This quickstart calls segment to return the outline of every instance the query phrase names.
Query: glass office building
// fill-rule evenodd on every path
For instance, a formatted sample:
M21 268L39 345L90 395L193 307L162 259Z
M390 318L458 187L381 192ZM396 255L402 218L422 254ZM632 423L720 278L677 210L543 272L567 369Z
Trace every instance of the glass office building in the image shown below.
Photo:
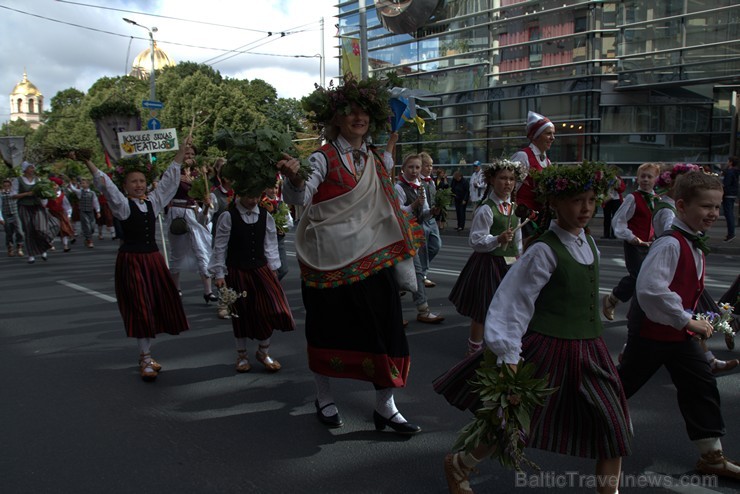
M368 0L368 62L371 75L392 71L404 78L404 87L424 89L440 98L429 105L438 118L427 123L427 132L421 135L408 123L402 130L401 153L426 150L442 165L508 156L527 143L524 128L528 109L547 115L556 126L557 138L549 156L556 163L576 163L584 160L603 161L621 166L627 174L644 161L724 163L730 152L740 153L731 140L737 133L735 96L740 90L740 1L731 0L440 0L430 20L412 34L395 34L384 28ZM344 37L359 37L359 1L339 3L339 34Z

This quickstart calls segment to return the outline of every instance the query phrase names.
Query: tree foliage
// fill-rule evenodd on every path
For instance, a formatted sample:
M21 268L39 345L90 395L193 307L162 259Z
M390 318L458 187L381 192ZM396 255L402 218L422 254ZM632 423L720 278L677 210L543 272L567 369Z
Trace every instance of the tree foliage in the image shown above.
M206 152L211 155L223 155L213 142L213 136L223 129L241 133L267 127L290 134L292 139L306 127L298 100L278 98L275 88L259 78L251 81L225 77L212 67L192 62L182 62L175 66L165 68L155 74L157 100L164 102L164 108L157 111L141 108L142 101L150 99L149 81L127 76L101 77L85 93L75 88L64 89L51 98L51 109L43 114L43 125L34 131L25 121L6 122L2 127L2 135L21 135L26 137L26 157L39 163L51 160L54 169L67 169L69 164L58 152L53 158L49 150L88 149L93 151L93 162L102 163L104 159L102 147L98 141L93 121L89 116L91 109L103 105L114 107L119 103L133 104L138 110L142 127L154 116L160 120L163 128L176 128L180 141L189 133L195 116L196 127L193 131L194 142L200 153ZM161 153L160 160L167 161L172 153Z

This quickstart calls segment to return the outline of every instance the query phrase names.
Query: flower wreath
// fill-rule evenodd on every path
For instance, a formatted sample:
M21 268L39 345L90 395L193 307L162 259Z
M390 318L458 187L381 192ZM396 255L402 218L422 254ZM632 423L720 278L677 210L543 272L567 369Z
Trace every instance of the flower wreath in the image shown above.
M352 75L348 75L341 86L334 86L330 83L327 88L315 84L315 90L301 100L302 107L307 113L306 118L314 124L314 128L323 134L326 128L332 125L334 117L340 114L349 115L353 104L359 105L370 117L369 130L370 135L374 137L381 132L387 130L391 116L390 95L386 82L375 77L364 80L357 80Z
M514 172L516 181L520 182L524 180L525 174L522 168L522 163L518 161L513 161L503 158L498 160L494 160L492 164L482 164L481 168L486 179L486 181L490 180L498 170L508 170Z
M656 181L657 187L667 189L671 187L677 176L690 172L694 172L703 170L698 165L687 163L676 163L673 167L660 173L660 174Z
M152 165L143 155L129 157L122 158L118 161L111 171L110 176L113 182L120 188L122 188L126 177L129 173L138 172L144 174L148 185L159 177L160 174L156 166Z
M541 170L532 173L538 195L543 201L552 197L564 197L576 195L583 192L592 190L596 193L597 202L603 200L609 187L609 182L616 175L605 164L585 161L580 165L551 165Z

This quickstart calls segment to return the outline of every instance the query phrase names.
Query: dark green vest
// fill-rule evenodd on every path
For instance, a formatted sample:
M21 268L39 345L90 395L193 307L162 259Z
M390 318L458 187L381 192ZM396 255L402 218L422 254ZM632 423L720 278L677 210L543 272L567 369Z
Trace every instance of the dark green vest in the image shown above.
M491 235L497 236L506 230L509 225L509 217L500 212L496 203L489 198L480 205L487 205L491 209L493 216L493 222L489 231ZM500 244L489 254L499 256L514 257L520 255L515 241L508 243L504 250ZM518 218L512 215L510 227L515 228L518 224ZM516 204L510 202L510 211L514 211Z
M668 209L672 210L675 215L676 211L675 206L672 205L668 203L661 200L657 202L654 208L653 213L653 217L660 210L664 209Z
M599 274L596 248L591 237L586 236L594 256L594 262L590 265L580 264L574 259L553 231L548 230L537 240L545 243L555 252L557 259L557 266L550 279L541 291L535 303L534 315L527 330L562 339L592 339L600 336L603 329L599 313Z

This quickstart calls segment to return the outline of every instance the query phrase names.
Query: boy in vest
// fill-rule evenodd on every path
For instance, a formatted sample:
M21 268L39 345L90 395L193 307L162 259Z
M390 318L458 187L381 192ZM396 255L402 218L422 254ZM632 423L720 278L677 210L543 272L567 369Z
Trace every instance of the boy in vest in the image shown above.
M435 218L440 214L439 208L434 206L437 188L432 177L433 161L432 157L426 152L422 152L418 154L421 159L422 165L420 179L425 192L426 201L431 211L431 215L421 224L425 235L425 246L421 248L419 253L424 277L424 284L426 288L431 288L437 285L427 277L427 272L430 264L441 249L442 242L437 222Z
M636 292L628 317L629 338L619 370L619 375L628 398L637 392L661 366L665 366L677 391L677 397L688 435L699 451L700 458L695 468L702 473L740 479L740 466L723 455L720 438L725 432L717 383L698 340L713 336L713 327L709 321L693 319L689 312L695 309L704 285L706 239L702 236L718 218L722 197L722 185L718 178L700 173L689 173L679 177L675 186L675 198L676 216L671 231L657 239L651 248L637 279Z
M625 264L628 273L611 292L602 299L602 312L608 320L613 320L615 309L618 303L627 301L634 295L636 279L642 263L646 256L654 235L652 223L652 214L656 197L653 189L660 171L660 165L656 163L643 163L637 171L638 190L627 196L615 214L612 223L616 238L623 240Z
M100 206L97 196L90 188L90 181L85 178L80 178L80 188L77 188L70 184L70 190L75 193L79 200L80 221L86 246L90 248L94 247L92 240L96 225L96 219L100 217Z
M426 198L425 190L419 178L421 173L422 161L420 155L413 154L405 157L401 168L402 172L395 187L402 210L414 216L418 223L422 224L428 219L432 217L430 208ZM417 282L417 289L413 294L413 300L417 307L417 321L434 324L442 322L444 317L431 312L428 305L425 288L424 277L420 252L425 247L421 247L413 259Z

